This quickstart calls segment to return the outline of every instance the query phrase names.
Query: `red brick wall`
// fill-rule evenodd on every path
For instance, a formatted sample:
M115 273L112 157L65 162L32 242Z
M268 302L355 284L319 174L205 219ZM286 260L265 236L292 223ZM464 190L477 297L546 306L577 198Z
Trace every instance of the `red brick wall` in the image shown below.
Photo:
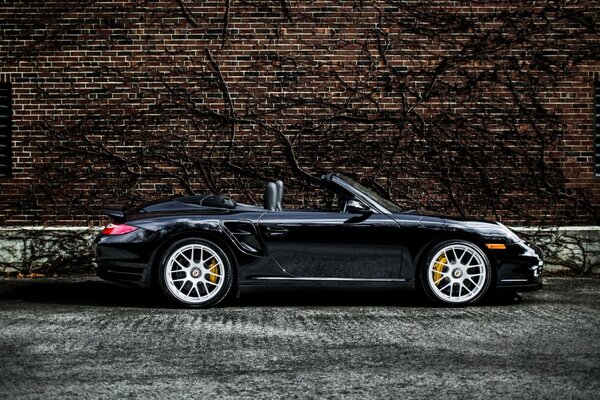
M286 204L295 207L319 205L325 201L315 182L322 172L333 170L349 173L405 206L524 223L598 223L600 187L593 175L593 85L600 77L599 9L596 1L538 3L480 2L462 6L458 2L326 1L210 1L190 0L152 1L19 1L4 3L0 8L0 80L13 83L13 178L0 180L0 220L7 224L80 223L96 219L97 207L107 203L128 203L180 193L215 191L228 193L245 202L259 202L265 179L284 178L287 188Z

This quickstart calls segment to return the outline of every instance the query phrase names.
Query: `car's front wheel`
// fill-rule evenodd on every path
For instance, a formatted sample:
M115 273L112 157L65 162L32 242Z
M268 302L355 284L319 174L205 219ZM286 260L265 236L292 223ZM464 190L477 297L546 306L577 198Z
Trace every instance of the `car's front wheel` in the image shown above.
M435 302L450 305L462 305L474 303L481 299L489 289L492 276L489 259L481 249L471 242L460 240L453 240L439 243L428 252L420 269L420 280L421 286L426 295Z
M178 304L193 307L208 307L216 305L226 297L232 285L232 266L225 252L212 242L202 239L183 239L171 245L164 254L159 268L159 280L162 291L168 299Z

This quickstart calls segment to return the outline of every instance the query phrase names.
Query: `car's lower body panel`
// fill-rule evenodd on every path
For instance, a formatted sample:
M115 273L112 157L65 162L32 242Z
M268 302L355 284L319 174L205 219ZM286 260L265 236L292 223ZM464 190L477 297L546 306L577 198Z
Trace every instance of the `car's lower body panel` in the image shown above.
M256 277L239 282L239 289L240 293L248 293L266 290L309 290L313 289L320 290L373 290L391 290L405 288L414 288L414 281L402 279L374 279L311 277Z

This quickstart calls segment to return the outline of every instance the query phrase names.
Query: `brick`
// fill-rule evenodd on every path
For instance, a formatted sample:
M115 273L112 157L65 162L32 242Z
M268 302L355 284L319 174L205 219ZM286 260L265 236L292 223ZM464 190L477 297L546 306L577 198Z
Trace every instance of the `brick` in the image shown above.
M0 181L0 223L11 224L94 222L100 218L93 212L105 203L133 203L183 192L190 186L197 193L214 189L244 198L260 199L265 178L286 180L287 206L319 205L328 200L296 168L279 130L293 146L297 164L315 178L330 168L349 173L373 187L373 178L402 206L456 213L451 193L469 215L519 223L597 223L600 209L600 182L594 175L594 80L600 79L600 62L594 52L600 43L600 35L581 22L595 18L593 1L552 5L561 10L548 14L546 4L480 3L465 5L452 1L287 2L287 12L279 2L231 2L226 33L224 37L224 2L188 0L188 12L172 1L159 1L146 8L135 1L82 2L50 0L43 2L14 0L0 8L0 80L13 83L13 178ZM236 115L234 148L231 148L231 120Z

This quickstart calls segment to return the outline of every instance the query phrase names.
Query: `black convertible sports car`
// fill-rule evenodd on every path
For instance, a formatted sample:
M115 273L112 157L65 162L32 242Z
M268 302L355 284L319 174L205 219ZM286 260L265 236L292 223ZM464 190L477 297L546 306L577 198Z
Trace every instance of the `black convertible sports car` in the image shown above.
M323 186L334 192L339 201L338 210L312 210L282 209L283 183L279 181L267 183L263 206L240 204L225 195L195 195L151 203L125 211L114 209L103 210L113 220L95 240L99 276L107 280L144 286L157 283L168 298L181 305L203 307L215 306L229 294L251 289L270 287L326 287L389 288L415 286L435 302L456 305L474 303L490 290L530 291L540 289L543 264L541 251L533 245L525 242L501 223L423 215L404 210L347 177L335 172L322 177Z

